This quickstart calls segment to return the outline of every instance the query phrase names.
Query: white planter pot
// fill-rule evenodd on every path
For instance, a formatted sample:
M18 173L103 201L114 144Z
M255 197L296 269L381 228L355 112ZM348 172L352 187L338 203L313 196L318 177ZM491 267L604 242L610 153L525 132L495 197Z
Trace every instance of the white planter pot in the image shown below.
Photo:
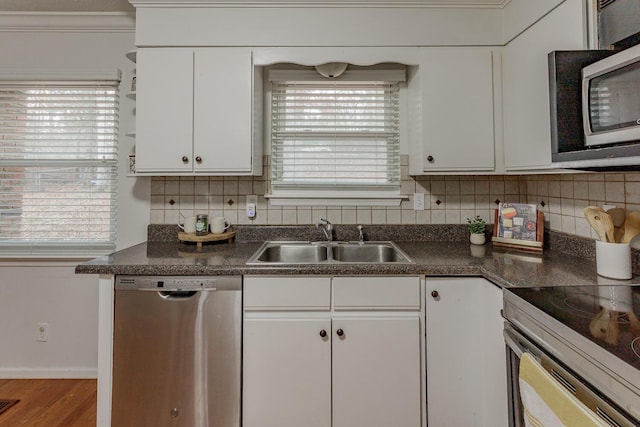
M470 234L470 243L477 245L484 245L486 240L485 238L485 234L483 233L479 233L477 234Z

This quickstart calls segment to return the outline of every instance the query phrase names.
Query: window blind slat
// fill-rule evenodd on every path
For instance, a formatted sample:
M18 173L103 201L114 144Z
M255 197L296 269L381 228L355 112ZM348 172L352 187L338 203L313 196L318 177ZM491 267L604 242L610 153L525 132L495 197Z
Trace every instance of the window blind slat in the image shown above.
M0 253L80 253L84 250L98 250L113 249L116 236L118 158L118 81L111 81L107 87L102 87L106 82L59 83L53 82L21 82L17 84L0 83Z
M272 152L272 181L274 188L325 185L363 188L377 186L399 188L400 178L399 143L399 84L391 82L371 82L337 81L330 85L325 82L285 82L272 82L271 116Z

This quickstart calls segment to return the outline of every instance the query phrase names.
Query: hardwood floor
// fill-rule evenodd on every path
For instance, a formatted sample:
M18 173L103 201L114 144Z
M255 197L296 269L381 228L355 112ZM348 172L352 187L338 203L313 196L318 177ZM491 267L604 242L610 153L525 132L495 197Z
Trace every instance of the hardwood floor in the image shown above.
M19 399L21 401L0 415L0 427L34 426L43 427L91 427L96 425L96 380L57 379L53 380L36 379L32 380L0 379L0 399Z

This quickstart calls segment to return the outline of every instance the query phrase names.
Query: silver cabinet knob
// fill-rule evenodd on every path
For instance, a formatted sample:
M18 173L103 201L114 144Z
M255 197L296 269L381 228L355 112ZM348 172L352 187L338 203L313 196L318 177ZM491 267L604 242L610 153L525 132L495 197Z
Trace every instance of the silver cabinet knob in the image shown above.
M183 156L182 158L182 162L186 164L187 163L189 162L189 158L187 156Z
M202 162L202 158L199 156L198 155L195 159L198 164L201 164Z

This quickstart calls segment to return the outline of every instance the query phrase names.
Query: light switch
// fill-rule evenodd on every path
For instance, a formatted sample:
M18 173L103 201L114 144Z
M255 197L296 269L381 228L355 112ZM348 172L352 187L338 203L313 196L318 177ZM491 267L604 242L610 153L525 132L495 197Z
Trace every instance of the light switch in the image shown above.
M425 208L425 194L423 193L414 193L413 198L414 196L414 210L424 210Z
M256 214L257 206L257 196L255 195L247 195L246 198L246 213L248 218L251 219L255 218Z

